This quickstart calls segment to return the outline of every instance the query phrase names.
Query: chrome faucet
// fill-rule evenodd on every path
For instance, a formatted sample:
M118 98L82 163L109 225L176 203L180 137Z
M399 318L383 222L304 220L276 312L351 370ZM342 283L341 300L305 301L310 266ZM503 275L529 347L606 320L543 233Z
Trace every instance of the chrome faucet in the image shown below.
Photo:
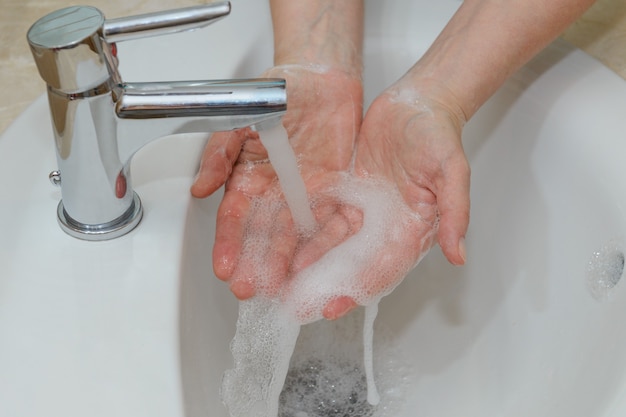
M147 36L166 34L202 27L230 13L230 2L216 2L208 5L109 20L96 8L85 6L68 7L54 12L40 19L29 29L27 38L41 77L46 82L56 147L58 170L50 174L50 179L61 186L62 198L57 210L59 224L69 235L86 240L105 240L120 236L130 231L140 222L142 215L141 201L133 190L130 175L130 164L133 155L151 140L175 133L189 131L189 125L196 131L221 131L250 126L258 128L279 122L286 109L285 81L280 79L227 80L205 81L132 83L123 82L118 70L117 49L115 43Z

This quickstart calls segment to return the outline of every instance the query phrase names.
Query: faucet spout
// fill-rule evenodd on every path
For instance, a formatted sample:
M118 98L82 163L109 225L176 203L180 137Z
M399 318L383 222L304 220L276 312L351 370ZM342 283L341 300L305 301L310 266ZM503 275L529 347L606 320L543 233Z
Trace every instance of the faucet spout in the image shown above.
M281 79L243 79L241 80L225 80L174 82L127 83L122 86L122 92L115 106L115 111L120 123L118 150L122 161L128 161L134 153L153 140L168 135L179 133L227 131L255 125L272 120L280 121L287 108L285 82ZM150 123L136 123L150 118Z
M256 79L252 80L230 80L159 83L127 83L95 95L71 99L49 88L49 95L57 146L57 158L61 175L62 198L57 213L61 227L70 235L86 240L107 240L127 233L139 223L143 211L141 201L133 189L130 172L132 157L143 147L156 139L178 133L226 131L270 122L279 123L286 110L286 96L285 81L278 79Z
M123 119L138 119L172 117L211 117L217 130L230 130L251 125L260 121L282 115L286 110L285 80L280 79L253 79L249 80L223 80L158 83L128 83L123 85L123 92L116 106L117 115ZM220 115L228 117L219 119Z

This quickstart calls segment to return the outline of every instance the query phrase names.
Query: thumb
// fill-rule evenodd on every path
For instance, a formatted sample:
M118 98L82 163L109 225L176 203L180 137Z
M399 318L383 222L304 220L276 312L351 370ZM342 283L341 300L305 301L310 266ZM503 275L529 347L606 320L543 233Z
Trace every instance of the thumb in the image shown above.
M247 129L243 129L230 132L220 132L212 135L204 149L199 169L191 188L191 192L194 197L201 198L209 196L224 184L230 176L232 172L233 166L237 160L241 151L243 143L247 139L248 135Z
M463 265L466 260L465 235L469 224L470 208L470 198L469 194L470 186L470 168L464 157L453 170L455 174L446 179L444 185L441 190L437 195L437 202L439 213L439 219L438 242L446 258L454 265Z

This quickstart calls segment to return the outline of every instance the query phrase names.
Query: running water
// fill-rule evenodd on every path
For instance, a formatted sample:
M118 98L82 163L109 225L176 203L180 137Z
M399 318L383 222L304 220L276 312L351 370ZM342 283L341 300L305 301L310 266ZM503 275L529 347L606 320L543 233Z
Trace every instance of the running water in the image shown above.
M292 148L289 143L287 133L281 123L277 123L274 127L265 130L259 133L260 140L267 151L270 160L279 180L284 195L298 229L306 233L314 231L317 225L311 209L304 182L298 170L297 160ZM367 308L364 323L364 359L368 393L367 399L370 404L377 405L381 400L375 385L373 369L373 328L378 309L378 301ZM280 376L284 380L282 372ZM295 340L291 341L295 344Z
M327 303L339 295L351 297L357 304L367 306L363 326L363 357L368 402L374 407L381 399L374 383L373 344L374 323L380 299L391 292L416 262L409 256L397 256L399 263L390 267L388 259L382 258L387 250L398 254L408 249L401 238L410 230L416 230L416 225L433 229L433 233L424 233L422 247L427 247L434 234L434 229L408 208L395 188L384 182L360 178L345 172L327 193L327 197L363 211L363 223L360 229L341 244L328 251L318 261L291 277L288 283L276 282L264 254L267 249L267 229L255 224L245 237L241 257L256 270L254 279L258 286L256 296L241 303L235 336L231 345L235 367L225 373L222 386L222 398L232 417L277 417L279 400L301 325L315 322L323 318L323 310ZM300 236L309 237L317 226L295 156L282 125L278 124L273 128L258 133L266 148ZM269 228L275 224L276 201L253 200L258 216ZM306 416L305 412L300 410L299 415ZM415 248L408 248L414 254Z
M259 297L240 302L236 333L231 345L231 350L234 360L234 368L225 372L222 382L221 394L223 402L227 405L231 416L236 417L276 417L278 413L279 399L289 367L290 359L300 331L300 325L289 312L285 311L284 306L274 301Z
M306 234L313 232L317 225L315 218L311 210L304 182L299 172L297 160L292 148L289 143L287 133L281 123L278 123L272 127L259 132L260 141L268 152L268 156L276 173L284 196L292 215L294 222L300 231Z
M378 302L377 302L365 308L365 315L363 323L363 337L364 363L367 386L367 399L368 403L374 406L380 404L380 396L377 389L374 378L373 361L374 322L378 313Z

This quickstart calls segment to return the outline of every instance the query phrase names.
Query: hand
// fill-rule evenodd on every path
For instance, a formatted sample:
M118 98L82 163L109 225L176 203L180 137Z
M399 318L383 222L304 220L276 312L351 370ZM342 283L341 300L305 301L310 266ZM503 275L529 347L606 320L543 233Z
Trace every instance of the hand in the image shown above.
M408 206L427 219L439 218L437 240L444 254L452 264L462 265L466 258L464 238L469 222L469 203L470 169L462 147L461 134L465 120L463 114L453 103L453 99L441 100L440 95L408 92L400 80L397 85L388 90L374 101L366 115L357 144L356 171L361 175L381 176L395 183Z
M464 238L469 223L469 184L470 170L461 143L461 133L464 122L464 114L453 105L454 101L449 95L441 94L445 89L422 88L424 92L436 91L440 94L415 94L415 84L407 86L405 81L401 80L373 101L366 114L357 141L355 169L357 175L363 177L378 178L388 181L392 187L396 187L411 212L418 215L422 221L410 222L411 213L399 211L393 215L404 217L406 226L400 236L391 244L385 247L363 272L360 284L364 293L372 295L369 300L357 300L349 296L337 297L325 306L324 314L325 318L336 318L345 314L358 304L366 304L376 296L398 284L413 265L422 258L435 242L434 234L448 260L455 265L464 264L466 256ZM372 274L374 265L377 272Z
M273 292L288 275L311 264L328 249L343 240L360 223L359 213L342 207L327 199L322 199L313 208L319 227L315 240L297 233L283 198L272 167L267 160L267 154L256 133L248 129L214 134L205 148L199 172L191 190L195 197L206 197L226 183L224 196L218 210L216 236L213 252L214 271L217 277L230 283L231 291L240 299L246 299L260 291ZM327 68L292 65L272 68L265 76L287 79L288 111L282 120L295 153L310 196L332 183L334 174L347 169L351 161L356 136L361 122L362 104L362 89L360 81L344 72Z

